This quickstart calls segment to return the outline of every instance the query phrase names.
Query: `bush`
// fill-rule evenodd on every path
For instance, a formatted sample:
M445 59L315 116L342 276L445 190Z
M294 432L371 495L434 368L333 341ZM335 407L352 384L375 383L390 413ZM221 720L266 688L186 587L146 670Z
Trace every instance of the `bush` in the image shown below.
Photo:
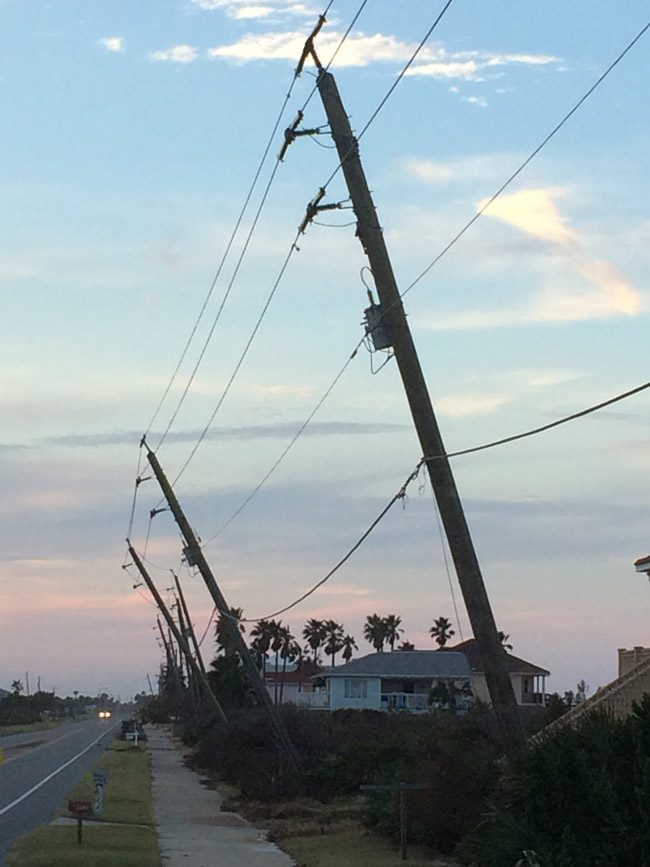
M643 867L650 864L650 698L646 697L629 718L621 722L597 715L590 716L576 729L565 729L529 751L500 785L493 810L476 831L468 837L462 848L465 861L485 867L502 867L516 864L526 850L533 852L542 867Z

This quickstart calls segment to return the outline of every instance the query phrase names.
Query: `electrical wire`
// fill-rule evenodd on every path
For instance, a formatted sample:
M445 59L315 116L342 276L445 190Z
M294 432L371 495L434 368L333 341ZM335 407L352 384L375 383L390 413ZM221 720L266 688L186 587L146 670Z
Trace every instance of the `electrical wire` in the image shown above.
M330 68L348 37L351 31L367 4L368 0L364 0L361 4L329 60L324 69L325 72ZM317 90L317 85L315 85L309 94L302 106L300 111L303 113ZM332 4L331 1L323 14L324 19Z
M206 637L213 622L213 620L218 610L218 606L215 605L210 616L207 624L200 640L197 645L200 649Z
M323 578L291 603L263 617L241 619L240 622L257 622L262 619L271 619L285 613L298 605L314 593L334 575L350 558L359 548L398 500L404 500L409 484L417 478L421 468L432 457L423 457L408 477L400 489L387 504L357 541L349 550ZM625 392L598 404L592 406L544 426L513 436L472 448L439 456L433 456L433 459L450 458L460 455L477 452L534 435L576 419L582 417L634 395L650 387L650 381L640 386ZM455 600L452 588L452 596L455 605Z
M510 185L523 171L565 124L578 110L634 46L650 28L650 21L645 25L612 62L587 91L546 136L541 142L500 187L436 256L428 266L410 283L400 296L402 298L418 284L451 248L455 245L488 208Z
M430 456L423 460L429 460L443 457L452 458L485 450L533 436L585 416L621 401L650 388L650 381L600 403L542 426L514 435L497 440L481 445L449 453L442 456Z
M405 65L360 132L353 147L360 141L376 118L402 79L425 45L453 2L453 0L447 0L443 8L431 25L422 40L414 51ZM347 157L347 153L331 174L325 183L321 185L324 190L329 184L342 168L343 163Z
M297 243L302 233L298 232L290 247L270 292L264 304L251 333L228 381L216 405L198 439L173 481L172 486L176 484L186 470L208 432L232 385L248 353L276 292L285 273L292 255L298 250Z
M364 340L360 340L355 348L308 416L298 429L283 451L259 482L230 517L202 546L204 548L220 536L231 523L238 517L276 470L304 432L338 383L352 361L356 356L358 351Z
M299 74L295 71L293 79L266 145L263 155L227 246L210 289L177 366L151 422L148 427L145 436L149 433L152 425L176 377L189 348L221 272L223 268L264 165L285 109ZM169 422L155 450L159 449L166 438L180 411L202 362L237 276L263 209L281 161L277 159L234 271L209 332L197 360ZM331 58L330 63L334 60L368 0L364 0ZM330 0L322 16L323 20L335 0ZM305 106L311 99L310 95Z
M416 467L408 477L400 489L392 498L373 521L357 541L327 574L309 589L294 601L280 609L263 617L238 619L240 623L258 622L259 620L274 618L285 613L298 605L314 593L322 586L345 564L368 537L390 510L395 503L406 496L406 490L408 486L418 475L424 461L420 461Z
M441 548L446 574L454 611L456 622L458 628L460 641L464 641L463 633L459 613L449 562L441 518L436 498L433 489L431 489L431 496L433 504L440 541Z
M268 139L261 158L227 244L208 292L182 351L178 362L149 423L145 432L145 437L148 435L174 383L199 326L226 262L250 202L286 108L297 80L295 72L290 87L284 99L271 133ZM225 304L232 285L230 284L224 296L211 330L212 334ZM181 405L191 384L191 379L183 394ZM174 417L178 412L181 406L177 406ZM192 379L197 371L193 370Z

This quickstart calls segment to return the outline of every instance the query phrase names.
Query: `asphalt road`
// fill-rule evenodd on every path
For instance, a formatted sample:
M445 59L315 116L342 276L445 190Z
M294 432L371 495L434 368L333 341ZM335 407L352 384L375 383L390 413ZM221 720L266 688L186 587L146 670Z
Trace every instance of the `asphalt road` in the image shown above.
M118 721L113 719L107 721L89 720L73 723L51 730L0 737L0 749L4 750L5 761L0 767L0 867L4 866L6 853L16 838L50 821L55 811L64 803L66 795L74 788L87 769L93 765L109 743Z

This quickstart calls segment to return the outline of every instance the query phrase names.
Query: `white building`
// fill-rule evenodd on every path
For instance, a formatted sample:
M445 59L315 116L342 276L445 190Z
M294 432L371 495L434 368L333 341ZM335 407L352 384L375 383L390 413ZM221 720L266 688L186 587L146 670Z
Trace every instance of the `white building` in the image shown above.
M322 691L314 693L311 707L325 707L331 710L344 709L404 710L416 713L430 711L436 706L429 703L429 697L432 689L438 686L452 696L452 703L460 710L466 708L471 677L471 672L466 656L462 653L434 650L396 651L384 653L375 653L353 660L346 664L324 670L320 676L327 684ZM445 704L443 699L437 705Z
M504 651L508 671L517 702L521 706L546 706L546 678L550 676L549 671ZM449 652L459 652L466 656L471 669L471 683L473 696L478 700L491 705L489 693L482 664L478 645L475 639L469 639L450 648Z

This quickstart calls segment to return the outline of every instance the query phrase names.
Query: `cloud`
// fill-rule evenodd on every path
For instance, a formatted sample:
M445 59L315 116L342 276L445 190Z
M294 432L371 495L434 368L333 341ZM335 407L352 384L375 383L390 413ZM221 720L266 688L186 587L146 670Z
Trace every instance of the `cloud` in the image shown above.
M535 188L501 196L488 206L485 212L486 216L498 219L518 229L524 233L538 239L558 244L569 244L577 241L578 234L567 226L567 220L562 216L554 199L563 195L563 191L551 188ZM479 210L486 205L487 200L482 200L479 204Z
M542 55L507 54L501 55L477 52L449 52L441 46L424 48L419 54L420 62L408 69L406 75L477 81L483 80L481 71L490 67L507 65L512 63L542 65L556 63L557 57ZM302 52L305 42L305 33L301 31L285 31L262 34L247 34L239 41L228 45L216 46L209 51L209 56L244 62L256 60L289 60L295 62ZM417 47L416 43L406 42L388 34L377 33L370 35L359 33L348 36L338 52L336 62L337 66L359 67L378 62L402 63L410 59ZM326 61L338 46L343 36L342 32L322 31L317 38L316 46L319 56ZM206 0L219 3L222 0Z
M424 327L434 330L488 328L529 324L580 321L638 314L642 308L641 295L612 263L599 259L589 258L581 234L570 227L554 199L566 195L564 191L551 188L536 188L502 196L486 208L485 216L495 218L515 228L525 235L545 244L572 276L570 287L546 286L536 293L526 306L436 314Z
M406 73L407 76L426 76L438 78L450 78L472 80L476 80L478 76L478 72L480 68L479 64L473 60L465 60L467 61L432 62L418 65L410 68Z
M224 58L241 62L256 60L289 60L295 62L301 55L305 42L305 34L302 30L292 32L278 32L256 35L250 33L234 44L212 48L208 55L215 58ZM408 59L414 47L402 42L391 36L377 34L373 36L362 36L348 37L337 56L337 66L365 66L372 62L381 61L398 61ZM318 54L327 59L333 54L340 41L343 34L336 32L331 32L318 39Z
M93 448L116 445L137 446L143 433L134 431L116 431L107 433L81 434L70 434L46 437L36 441L32 446L59 446L73 448ZM206 440L229 440L288 439L295 435L303 422L297 421L272 424L210 429L205 436ZM399 432L405 429L404 425L388 423L320 422L314 422L306 428L301 436L374 435ZM167 435L167 443L194 443L201 435L203 431L197 429L173 432ZM28 445L17 443L0 443L0 453L26 449ZM150 432L149 436L150 442L156 442L162 433ZM291 392L283 391L278 393L303 395L300 389Z
M108 51L114 53L120 53L124 51L124 41L122 37L105 37L98 40L98 44L105 48Z
M408 158L402 161L401 165L408 175L428 184L436 185L457 182L470 184L474 185L478 181L496 181L501 179L507 170L508 166L515 162L517 157L512 154L504 152L499 154L490 154L459 158L445 162L440 162L418 158Z
M265 395L277 396L278 395L295 397L300 398L307 398L313 396L314 392L313 388L302 386L280 385L273 385L271 386L260 386L256 388L256 391Z
M230 17L241 20L267 19L271 17L286 16L302 17L309 16L315 16L318 12L317 8L301 3L296 3L291 0L270 0L264 3L260 3L255 0L192 0L194 6L205 11L223 10Z
M487 101L484 97L469 96L471 97L466 97L461 100L469 104L484 108L487 107Z
M155 62L169 62L185 64L190 63L196 60L198 55L197 49L187 44L182 44L163 50L156 51L150 54L150 59Z
M490 413L511 402L513 397L505 394L483 394L474 394L443 396L436 400L436 405L442 415L457 418Z
M429 49L420 54L421 61L416 63L406 71L406 76L424 76L438 78L456 78L475 81L483 80L482 72L491 68L512 65L522 65L538 67L557 64L561 59L553 55L523 54L510 53L500 54L476 51L466 52L448 52L443 48ZM427 56L433 58L427 62Z

